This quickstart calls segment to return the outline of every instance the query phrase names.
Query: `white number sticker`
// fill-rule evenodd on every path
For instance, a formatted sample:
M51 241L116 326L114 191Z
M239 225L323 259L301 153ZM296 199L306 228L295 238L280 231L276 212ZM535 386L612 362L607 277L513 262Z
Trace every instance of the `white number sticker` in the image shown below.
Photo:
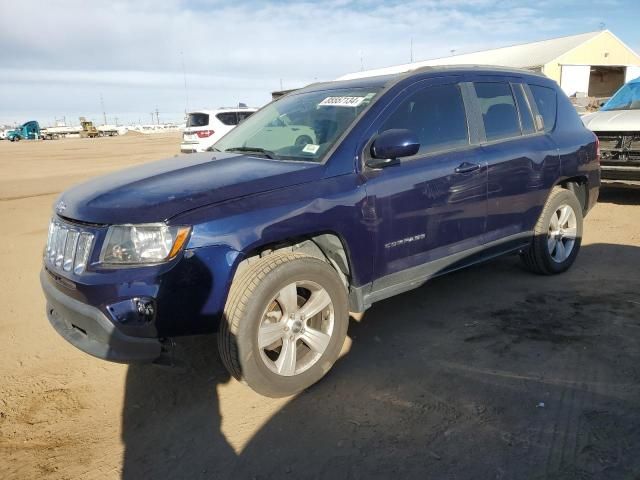
M362 104L366 97L342 96L335 96L333 97L326 97L323 101L319 103L319 106L329 106L352 107L357 107Z
M302 150L303 152L307 153L314 154L318 151L319 147L319 145L311 144L306 144Z

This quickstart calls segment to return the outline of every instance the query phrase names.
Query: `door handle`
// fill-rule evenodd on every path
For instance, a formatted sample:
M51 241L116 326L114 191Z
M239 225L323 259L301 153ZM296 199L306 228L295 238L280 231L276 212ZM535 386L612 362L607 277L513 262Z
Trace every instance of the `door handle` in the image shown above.
M464 162L455 168L455 173L469 173L479 169L481 165L477 164L468 162Z

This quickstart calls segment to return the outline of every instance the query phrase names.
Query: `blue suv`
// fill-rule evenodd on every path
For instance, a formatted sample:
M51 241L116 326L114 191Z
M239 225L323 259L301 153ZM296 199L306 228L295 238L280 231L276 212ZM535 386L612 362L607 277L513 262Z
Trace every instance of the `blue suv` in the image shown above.
M101 177L67 190L58 200L50 225L41 278L50 323L69 342L93 356L117 362L171 362L174 337L217 332L220 357L231 374L264 396L293 395L317 381L332 367L346 338L349 315L363 312L375 302L423 285L430 278L505 254L519 253L527 269L540 274L558 274L572 266L580 247L584 216L597 201L600 181L598 139L584 126L567 98L553 81L532 72L497 67L430 67L404 74L316 84L291 93L267 105L221 139L208 152L164 160Z

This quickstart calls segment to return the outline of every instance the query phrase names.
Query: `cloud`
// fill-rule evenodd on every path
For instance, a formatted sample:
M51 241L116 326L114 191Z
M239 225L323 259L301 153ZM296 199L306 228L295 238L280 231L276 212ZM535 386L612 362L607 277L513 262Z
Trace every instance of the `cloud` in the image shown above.
M91 2L64 0L56 2L15 2L0 15L0 122L17 120L19 116L77 114L95 115L99 110L99 94L103 93L108 111L128 116L158 108L169 115L178 116L185 107L183 63L187 74L189 108L232 104L242 100L258 106L269 100L271 91L279 89L281 78L284 88L298 87L316 80L328 80L361 68L373 68L408 62L412 38L415 60L447 55L453 49L460 53L582 31L586 28L579 18L563 18L528 1L453 0L361 1L332 0L325 2L237 2L193 0Z

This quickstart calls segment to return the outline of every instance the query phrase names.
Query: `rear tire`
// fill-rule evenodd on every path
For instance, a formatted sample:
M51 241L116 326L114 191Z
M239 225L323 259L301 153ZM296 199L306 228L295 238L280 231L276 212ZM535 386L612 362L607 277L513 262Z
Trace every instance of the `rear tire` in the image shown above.
M298 393L321 379L336 361L344 343L349 320L347 292L342 280L327 262L299 253L286 252L271 254L252 263L232 282L218 336L218 346L222 361L232 376L245 383L258 393L271 397L282 397Z
M583 211L582 206L574 193L569 190L559 187L555 187L549 196L537 223L534 229L534 236L531 242L531 246L521 255L522 261L527 269L538 274L549 275L561 273L569 269L574 262L580 249L583 229Z

